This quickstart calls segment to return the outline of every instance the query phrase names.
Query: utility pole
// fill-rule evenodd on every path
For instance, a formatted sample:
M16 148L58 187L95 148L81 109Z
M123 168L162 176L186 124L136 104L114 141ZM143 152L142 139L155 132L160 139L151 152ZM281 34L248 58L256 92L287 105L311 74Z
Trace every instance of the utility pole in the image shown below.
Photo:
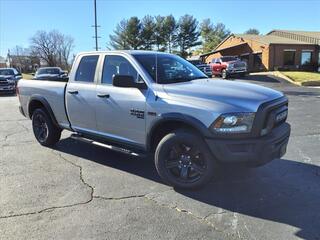
M97 29L99 27L101 27L97 25L97 11L96 0L94 0L94 13L95 23L92 27L96 28L95 29L95 36L92 38L95 38L95 50L97 51L99 50L98 43L98 38L101 38L98 36Z

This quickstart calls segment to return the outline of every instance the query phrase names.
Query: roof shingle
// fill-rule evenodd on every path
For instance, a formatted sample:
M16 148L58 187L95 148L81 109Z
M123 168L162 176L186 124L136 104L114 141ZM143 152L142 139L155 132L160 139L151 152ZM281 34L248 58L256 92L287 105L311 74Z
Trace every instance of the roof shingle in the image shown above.
M260 35L242 34L233 34L237 37L240 37L245 39L248 40L248 39L251 40L259 42L265 44L310 44L309 42L301 41L293 39L282 37L275 35Z

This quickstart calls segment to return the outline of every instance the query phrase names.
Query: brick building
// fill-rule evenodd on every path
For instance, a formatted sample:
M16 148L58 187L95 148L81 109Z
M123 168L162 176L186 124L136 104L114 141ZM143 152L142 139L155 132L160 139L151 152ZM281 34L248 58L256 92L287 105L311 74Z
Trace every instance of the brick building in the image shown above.
M6 59L4 57L0 56L0 68L4 68L7 67L6 63Z
M237 56L248 63L249 71L259 71L283 69L292 70L316 70L320 63L319 48L320 50L320 32L293 31L279 30L274 30L265 35L235 34L231 34L225 39L211 52L201 55L202 60L208 63L212 61L212 59L222 56Z

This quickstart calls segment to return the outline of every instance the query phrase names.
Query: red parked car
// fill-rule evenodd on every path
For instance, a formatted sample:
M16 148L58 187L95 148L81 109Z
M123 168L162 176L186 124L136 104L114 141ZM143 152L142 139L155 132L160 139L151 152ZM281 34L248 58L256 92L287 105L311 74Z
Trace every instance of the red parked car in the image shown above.
M238 74L241 76L243 76L247 74L247 66L246 62L242 61L238 58L233 56L225 56L218 58L214 59L211 63L212 73L213 76L218 75L225 79L232 75Z

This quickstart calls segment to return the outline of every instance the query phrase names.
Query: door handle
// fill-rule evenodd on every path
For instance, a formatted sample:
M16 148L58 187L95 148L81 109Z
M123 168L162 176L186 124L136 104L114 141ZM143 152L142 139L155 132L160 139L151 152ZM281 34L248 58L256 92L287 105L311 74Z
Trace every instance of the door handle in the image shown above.
M101 98L108 98L111 96L108 94L98 93L97 96Z
M68 90L68 93L71 94L78 94L78 91L76 90Z

